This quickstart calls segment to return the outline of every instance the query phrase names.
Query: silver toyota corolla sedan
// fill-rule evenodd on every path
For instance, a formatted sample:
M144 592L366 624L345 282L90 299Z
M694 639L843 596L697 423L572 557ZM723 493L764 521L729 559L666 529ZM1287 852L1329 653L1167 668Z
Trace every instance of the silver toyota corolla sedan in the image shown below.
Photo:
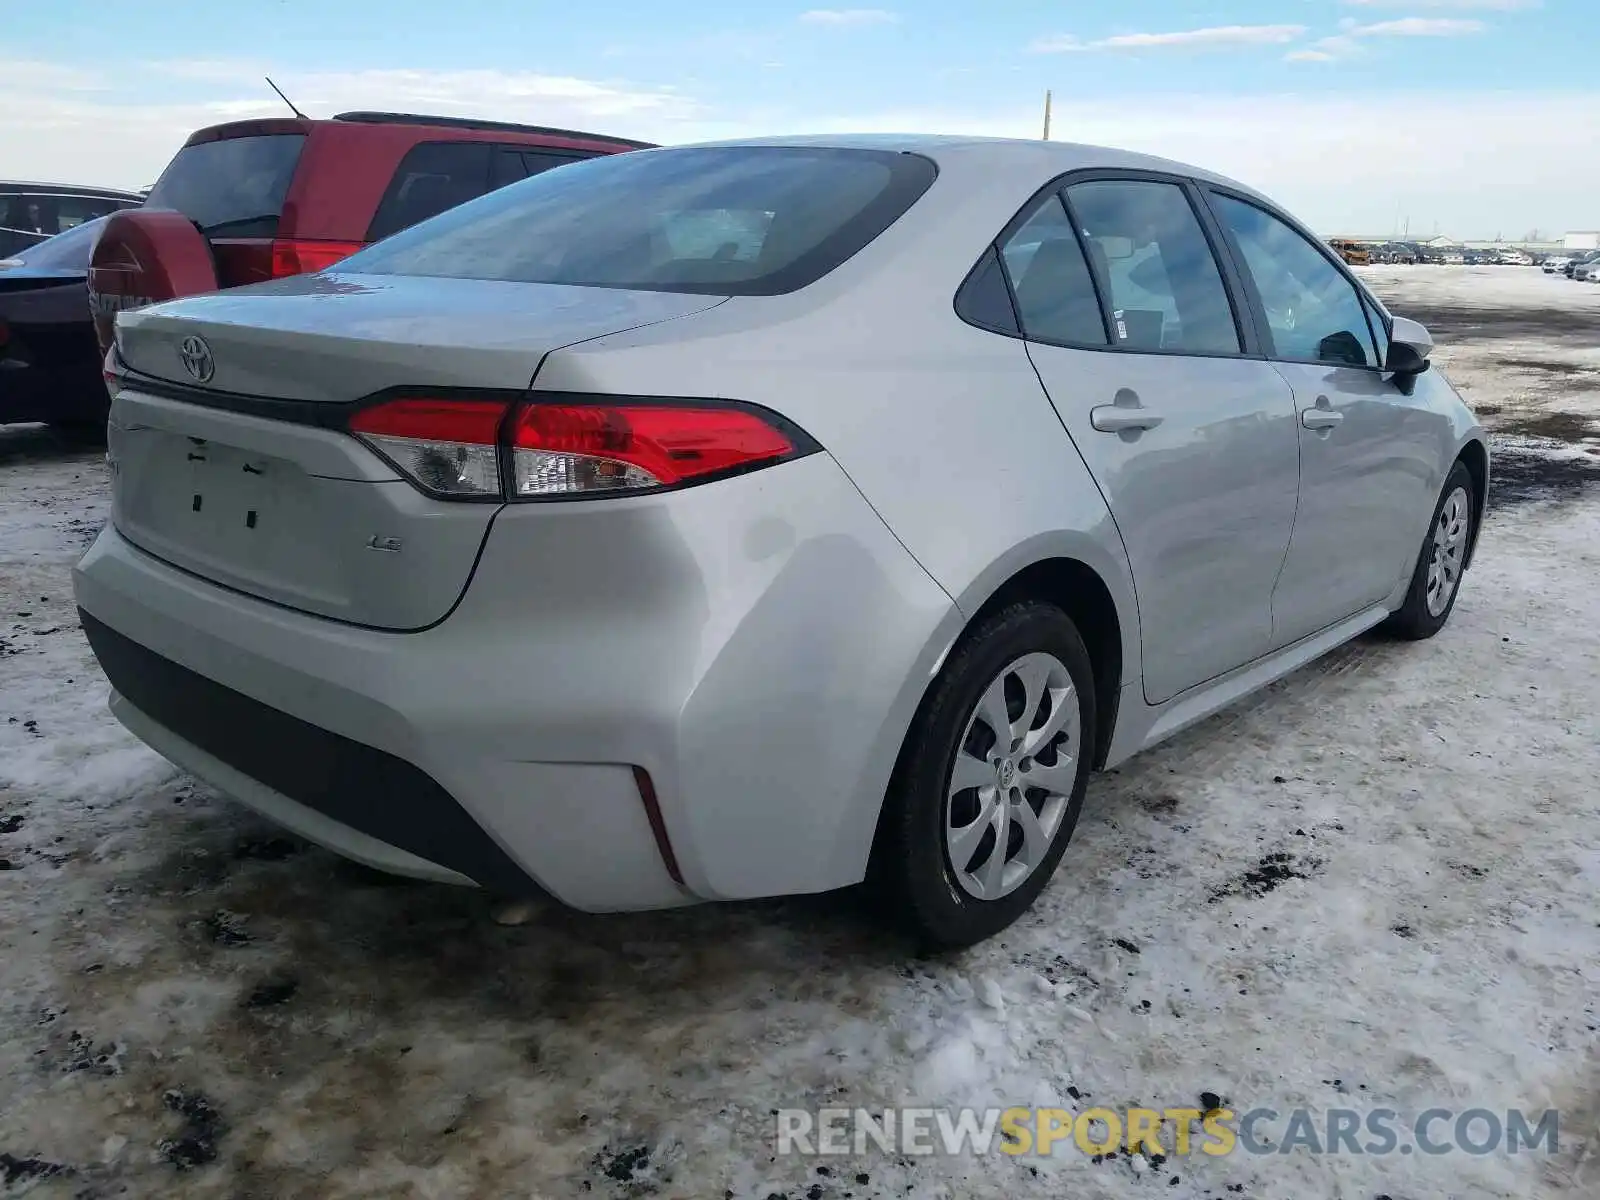
M927 137L770 140L628 153L549 171L422 223L320 274L123 312L111 361L113 517L75 572L83 625L111 683L115 715L160 753L289 829L372 866L607 912L877 884L880 906L932 944L967 945L1013 922L1045 887L1073 832L1091 770L1115 764L1381 622L1402 637L1429 638L1447 621L1482 518L1489 469L1483 429L1430 362L1427 331L1385 310L1316 235L1250 188L1178 163L1079 145Z

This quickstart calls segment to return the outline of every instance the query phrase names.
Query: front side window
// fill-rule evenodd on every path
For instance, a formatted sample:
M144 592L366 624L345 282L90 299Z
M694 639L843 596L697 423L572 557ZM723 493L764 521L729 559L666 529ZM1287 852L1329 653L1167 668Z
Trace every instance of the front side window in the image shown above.
M1111 308L1112 344L1130 350L1209 354L1236 354L1242 349L1227 290L1205 234L1183 188L1173 183L1138 180L1097 180L1070 186L1066 197L1085 237L1094 270Z
M1266 314L1272 354L1281 359L1367 367L1378 366L1364 308L1355 286L1318 248L1290 226L1257 206L1219 193L1212 199L1219 217L1237 242Z
M450 211L345 260L341 272L481 279L725 295L771 295L796 290L827 273L872 241L926 191L936 175L932 162L920 156L868 150L802 147L711 147L645 151L602 156L538 174Z
M1051 342L1096 346L1107 345L1104 321L1085 258L1059 195L1052 193L1001 247L1001 256L1010 280L1025 336Z

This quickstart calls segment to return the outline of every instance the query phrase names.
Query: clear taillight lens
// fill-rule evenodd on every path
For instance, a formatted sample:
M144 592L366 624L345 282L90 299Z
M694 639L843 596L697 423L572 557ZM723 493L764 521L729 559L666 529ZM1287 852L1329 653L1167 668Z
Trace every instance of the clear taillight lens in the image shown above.
M507 402L417 398L396 400L358 411L349 424L352 431L426 492L444 499L499 499L502 495L499 469L498 430L508 408Z

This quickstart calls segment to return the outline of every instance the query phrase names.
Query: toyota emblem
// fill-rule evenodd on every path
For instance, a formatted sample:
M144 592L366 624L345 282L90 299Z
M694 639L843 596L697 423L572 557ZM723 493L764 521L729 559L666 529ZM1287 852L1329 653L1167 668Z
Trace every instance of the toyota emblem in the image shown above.
M214 373L214 363L211 349L204 339L194 334L183 338L179 348L179 356L187 372L198 382L205 383L210 381Z

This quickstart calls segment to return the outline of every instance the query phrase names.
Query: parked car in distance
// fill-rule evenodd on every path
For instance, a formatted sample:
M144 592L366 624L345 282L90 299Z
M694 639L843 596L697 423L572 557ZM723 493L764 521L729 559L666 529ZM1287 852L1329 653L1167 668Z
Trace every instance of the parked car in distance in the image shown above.
M1375 261L1390 264L1412 265L1419 261L1419 252L1415 246L1404 242L1390 242L1382 245L1373 253Z
M1349 265L1368 265L1371 261L1371 252L1362 244L1345 238L1331 238L1328 243L1342 258Z
M1372 627L1427 639L1447 622L1481 522L1489 468L1484 430L1430 360L1428 331L1387 311L1321 239L1262 195L1212 172L1116 150L1038 141L842 135L729 143L610 156L535 177L437 216L316 274L121 313L113 355L111 520L73 573L83 628L112 685L112 711L148 745L284 826L371 866L610 911L874 885L877 911L934 945L961 946L997 932L1029 908L1066 850L1093 767L1112 766Z
M1593 250L1579 253L1569 258L1563 265L1561 271L1566 277L1576 279L1583 278L1579 274L1580 268L1586 268L1600 257L1600 250Z
M1544 259L1540 264L1541 270L1546 273L1557 274L1564 273L1565 268L1571 261L1570 256L1551 256Z
M566 163L647 146L641 142L595 133L456 118L351 111L326 120L295 118L241 121L202 129L191 135L150 190L143 210L119 217L101 241L90 275L91 297L102 345L108 345L115 312L153 301L280 278L323 268L369 243L496 188Z
M108 218L88 220L0 262L0 424L42 421L76 437L103 437L109 400L102 376L102 362L90 317L85 280L91 251Z
M1573 269L1573 276L1574 280L1585 282L1600 282L1600 255L1586 261L1576 264Z
M136 207L143 202L140 193L115 189L44 183L0 180L0 259L12 257L25 249L85 222L121 209Z

